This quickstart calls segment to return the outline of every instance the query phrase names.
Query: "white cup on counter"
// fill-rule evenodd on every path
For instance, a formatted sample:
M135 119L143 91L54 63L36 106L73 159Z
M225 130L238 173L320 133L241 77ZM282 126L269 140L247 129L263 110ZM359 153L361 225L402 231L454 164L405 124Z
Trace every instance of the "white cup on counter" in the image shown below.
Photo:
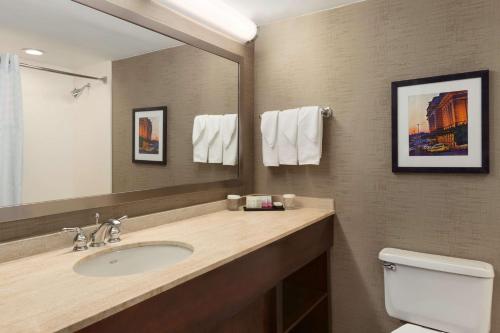
M295 207L295 201L296 195L294 194L283 194L283 204L285 209L294 209Z
M227 198L226 203L227 201L227 209L231 211L238 211L239 209L240 202L241 196L239 195L228 195Z

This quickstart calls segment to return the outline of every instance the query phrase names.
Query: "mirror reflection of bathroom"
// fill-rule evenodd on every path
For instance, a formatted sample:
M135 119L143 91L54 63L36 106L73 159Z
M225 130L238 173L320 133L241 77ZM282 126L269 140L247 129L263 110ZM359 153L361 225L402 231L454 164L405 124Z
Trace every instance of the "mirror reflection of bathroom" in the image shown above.
M0 5L0 87L0 93L10 97L2 100L0 152L0 207L64 199L233 179L238 177L237 159L230 165L214 163L194 163L191 132L197 115L225 115L238 113L238 63L226 59L74 2L63 0L36 1L32 0L3 1ZM135 109L165 107L160 120L155 113L140 114L137 122L151 121L151 132L141 132L132 119ZM136 144L139 148L131 147L134 135ZM237 146L237 132L233 144Z

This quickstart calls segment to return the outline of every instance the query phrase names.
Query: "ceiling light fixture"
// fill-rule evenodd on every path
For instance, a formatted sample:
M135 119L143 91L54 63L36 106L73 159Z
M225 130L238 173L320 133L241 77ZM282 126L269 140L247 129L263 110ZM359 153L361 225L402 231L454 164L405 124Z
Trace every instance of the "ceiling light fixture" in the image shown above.
M31 55L40 56L44 54L44 51L36 49L30 48L25 48L24 47L23 52L29 55Z
M221 0L155 0L160 4L212 29L242 43L250 41L257 35L257 27L255 23Z

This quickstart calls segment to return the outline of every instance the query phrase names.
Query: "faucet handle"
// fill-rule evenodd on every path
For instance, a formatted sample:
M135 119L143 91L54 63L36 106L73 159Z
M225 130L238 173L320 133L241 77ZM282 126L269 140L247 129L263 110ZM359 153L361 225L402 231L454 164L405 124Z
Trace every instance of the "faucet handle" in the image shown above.
M116 219L109 219L108 222L110 226L109 229L107 236L108 236L108 243L113 243L120 242L121 240L120 236L121 232L120 228L121 224L122 221L128 218L128 217L129 216L125 215L121 217Z
M129 216L125 215L119 218L114 218L108 219L107 223L113 225L120 225L120 223L124 220L128 218L128 217Z
M66 227L61 229L63 230L61 231L66 232L77 232L81 231L81 228L77 227L67 228Z
M73 227L75 228L63 228L62 231L65 232L75 232L76 234L73 240L74 248L73 246L73 251L80 251L87 250L88 248L87 244L88 242L87 237L81 228L77 227Z
M120 242L121 240L120 235L121 231L119 227L120 226L112 226L109 231L109 234L108 243L113 243Z
M128 217L129 216L125 215L117 219L112 219L110 220L114 222L118 221L120 223L113 224L109 231L109 234L108 243L113 243L120 242L121 240L120 235L121 231L120 229L120 225L122 221L128 218Z

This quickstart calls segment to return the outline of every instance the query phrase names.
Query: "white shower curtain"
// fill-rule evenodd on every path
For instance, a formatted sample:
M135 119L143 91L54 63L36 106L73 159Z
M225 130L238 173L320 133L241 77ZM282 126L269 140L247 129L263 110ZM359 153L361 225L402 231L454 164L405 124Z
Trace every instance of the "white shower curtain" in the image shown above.
M22 171L23 149L23 124L22 97L19 60L17 55L9 54L0 54L0 207L20 204L22 197Z

